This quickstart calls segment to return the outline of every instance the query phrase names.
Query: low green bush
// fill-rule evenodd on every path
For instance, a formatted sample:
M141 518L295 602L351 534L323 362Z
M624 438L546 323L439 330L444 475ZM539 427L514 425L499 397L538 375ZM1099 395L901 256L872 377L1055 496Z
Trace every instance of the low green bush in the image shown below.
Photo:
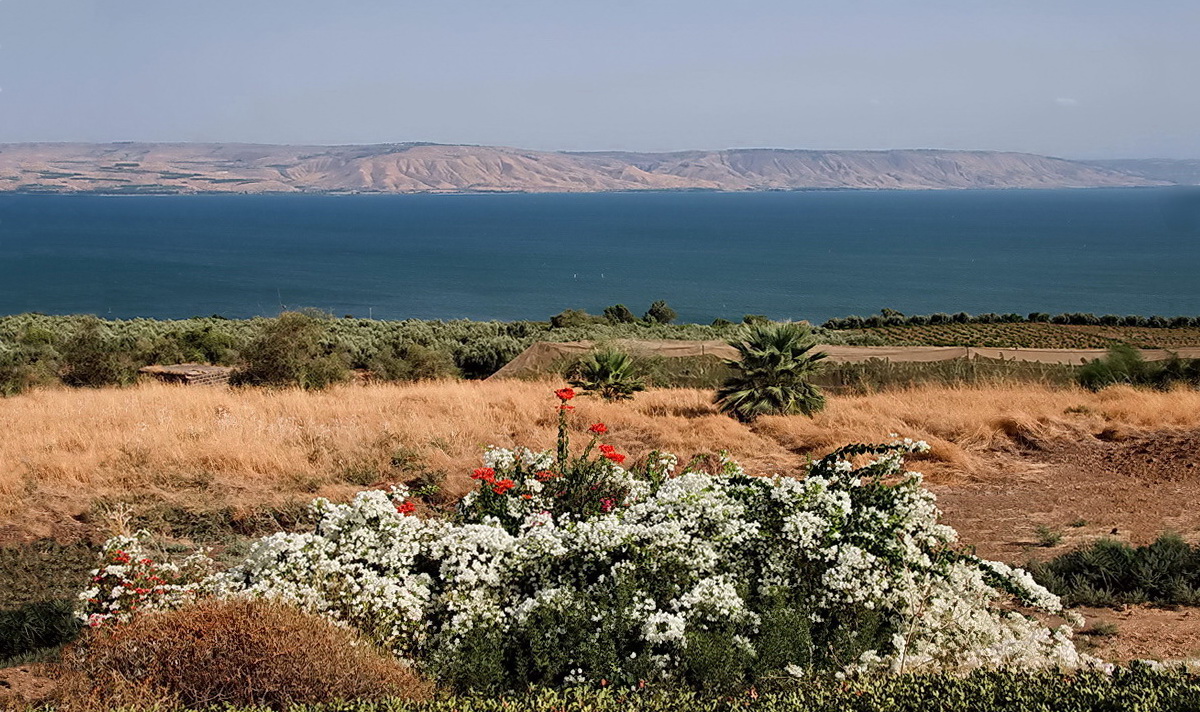
M1120 384L1167 389L1177 384L1185 384L1200 388L1200 359L1186 360L1175 358L1166 361L1150 362L1145 360L1139 351L1125 344L1111 346L1106 357L1089 362L1078 370L1078 383L1089 390L1100 390L1108 386Z
M1165 534L1150 545L1136 547L1113 539L1103 539L1045 562L1031 564L1027 567L1037 581L1062 598L1065 605L1083 605L1104 606L1147 602L1166 605L1200 605L1200 547L1193 547L1175 534Z
M428 701L353 701L291 708L297 712L779 712L1185 712L1200 709L1200 678L1182 669L1156 670L1147 665L1140 664L1108 673L1095 671L1065 675L1057 671L1025 672L1011 670L981 671L965 676L941 675L888 676L835 683L824 681L785 681L773 686L780 689L749 691L731 697L684 691L653 689L640 691L605 689L534 690L512 695L440 696ZM251 708L229 708L226 712L252 712Z

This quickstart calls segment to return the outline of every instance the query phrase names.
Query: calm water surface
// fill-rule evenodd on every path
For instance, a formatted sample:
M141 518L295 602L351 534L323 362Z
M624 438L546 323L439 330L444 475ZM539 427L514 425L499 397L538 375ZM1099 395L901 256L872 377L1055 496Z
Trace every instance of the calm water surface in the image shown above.
M1200 314L1200 198L1181 189L1019 191L699 193L540 195L284 196L0 196L0 312L93 313L108 317L252 316L309 306L344 314L390 318L543 319L569 306L595 311L620 301L640 313L653 299L666 298L688 322L762 312L774 318L822 319L890 307L909 313L954 311Z

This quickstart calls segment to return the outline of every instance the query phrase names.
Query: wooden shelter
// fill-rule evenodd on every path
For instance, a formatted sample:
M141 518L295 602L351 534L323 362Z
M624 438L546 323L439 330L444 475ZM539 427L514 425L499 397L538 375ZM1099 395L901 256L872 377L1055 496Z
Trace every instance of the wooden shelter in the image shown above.
M234 370L232 367L190 363L169 365L156 365L144 367L139 370L141 374L146 374L164 382L186 385L227 385Z

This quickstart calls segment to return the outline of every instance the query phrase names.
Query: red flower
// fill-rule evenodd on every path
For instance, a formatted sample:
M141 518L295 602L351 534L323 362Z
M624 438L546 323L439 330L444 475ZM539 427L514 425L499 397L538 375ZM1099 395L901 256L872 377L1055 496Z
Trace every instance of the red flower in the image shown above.
M472 479L481 480L490 484L494 482L495 478L495 472L493 468L478 468L471 474Z
M531 500L534 496L531 494L527 493L522 495L522 498L527 500Z
M498 495L502 495L515 486L515 483L510 479L503 479L494 483L493 491Z
M560 410L564 412L571 412L575 410L574 406L565 404L560 406Z
M555 391L555 395L561 400L565 402L574 398L576 394L572 388L567 387Z
M406 501L396 506L397 512L406 515L413 513L415 510L415 503L410 500L406 500Z
M601 453L608 454L615 452L615 447L611 445L606 444L602 444L597 447Z
M603 434L608 432L607 426L603 423L597 423L590 426L589 431L596 434Z
M604 457L617 464L621 464L626 460L626 455L614 452L609 452L604 454Z
M535 472L535 476L539 482L546 482L556 477L558 475L550 471L544 470L536 473Z

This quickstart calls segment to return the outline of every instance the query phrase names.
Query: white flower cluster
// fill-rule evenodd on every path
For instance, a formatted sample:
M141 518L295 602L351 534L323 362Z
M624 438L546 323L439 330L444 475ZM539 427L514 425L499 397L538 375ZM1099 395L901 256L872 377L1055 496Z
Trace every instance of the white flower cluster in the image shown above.
M213 562L201 551L178 563L153 561L142 546L149 533L141 531L134 536L122 535L111 538L104 545L100 567L90 572L90 585L78 595L77 617L91 628L127 621L139 612L173 609L194 600L203 587L203 583L212 571Z
M740 467L729 463L718 476L686 470L652 490L643 486L617 509L583 520L530 510L517 532L493 522L463 524L415 517L396 507L408 493L369 491L340 506L318 500L319 523L310 534L281 533L259 540L243 564L205 580L205 589L226 596L278 597L361 630L401 656L432 669L471 642L492 635L519 647L535 621L580 616L590 626L621 619L638 637L620 652L627 664L652 665L663 680L676 676L694 633L723 631L752 658L765 624L756 603L773 593L785 592L816 625L836 625L850 609L879 615L891 636L856 659L855 670L965 670L981 666L1076 667L1090 663L1073 648L1068 627L1053 630L1016 611L1018 606L1059 613L1059 601L1024 572L954 551L954 530L938 524L933 495L903 473L899 452L920 450L921 443L903 443L859 469L850 462L855 452L817 462L807 479L742 477ZM530 470L545 466L545 453L492 449L487 453L488 466L503 470L522 460ZM561 682L590 674L570 660Z

